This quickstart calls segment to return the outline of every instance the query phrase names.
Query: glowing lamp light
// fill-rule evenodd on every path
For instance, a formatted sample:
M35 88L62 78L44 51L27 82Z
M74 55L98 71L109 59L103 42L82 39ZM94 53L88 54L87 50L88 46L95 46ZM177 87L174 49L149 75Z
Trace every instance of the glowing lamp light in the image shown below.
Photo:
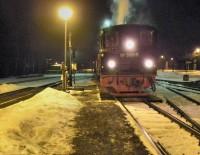
M133 50L134 49L136 45L134 41L130 39L128 39L127 41L126 39L125 45L125 49L128 50Z
M200 48L196 48L193 53L194 58L195 57L200 56Z
M72 14L73 16L73 12L70 8L64 7L62 8L60 8L58 12L60 18L64 20L69 20L67 19L71 18Z
M153 68L154 64L153 60L149 59L146 59L144 62L144 66L149 69Z
M107 64L107 65L110 69L114 69L116 66L116 61L112 60L109 60Z
M166 58L162 55L159 57L162 59Z

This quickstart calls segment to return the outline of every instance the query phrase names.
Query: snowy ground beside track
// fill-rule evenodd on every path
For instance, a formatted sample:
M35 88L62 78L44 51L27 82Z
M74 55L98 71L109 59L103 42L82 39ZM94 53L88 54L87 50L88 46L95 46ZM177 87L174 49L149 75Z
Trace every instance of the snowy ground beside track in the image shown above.
M13 78L8 78L0 79L0 94L12 91L29 87L37 87L48 84L55 82L60 81L61 77L61 75L57 74L52 74L48 75L44 75L43 77L35 77L21 78L17 78L11 77ZM86 73L87 74L82 73L78 73L77 75L76 73L76 79L83 77L86 79L84 80L85 79L76 80L76 84L74 85L82 85L80 86L88 85L85 81L85 80L90 79L93 75L94 74ZM10 84L8 83L15 82L25 81L27 80L35 80L37 81L33 81L23 82L14 84ZM46 79L41 79L41 78L45 78ZM37 80L40 79L42 80Z
M14 82L18 82L28 80L35 80L43 78L47 78L56 77L60 78L61 75L59 74L43 74L45 75L41 75L30 77L32 76L29 77L28 75L27 77L23 76L23 78L15 77L1 78L0 79L0 84L6 84Z
M196 81L200 81L200 71L190 71L186 72L181 70L175 70L174 72L171 70L167 70L161 71L163 70L158 70L157 74L157 78L155 79L162 80L167 80L171 81L186 82L184 81L183 80L183 76L184 74L188 74L189 76L189 81L187 82Z

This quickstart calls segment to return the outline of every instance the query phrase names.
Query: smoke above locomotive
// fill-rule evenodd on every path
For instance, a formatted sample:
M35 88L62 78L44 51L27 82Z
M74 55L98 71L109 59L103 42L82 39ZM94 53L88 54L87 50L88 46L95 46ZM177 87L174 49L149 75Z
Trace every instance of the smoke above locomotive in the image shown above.
M147 0L112 0L111 6L112 18L112 25L129 24L137 24L150 25L154 25L151 15L150 10L148 7L148 5Z

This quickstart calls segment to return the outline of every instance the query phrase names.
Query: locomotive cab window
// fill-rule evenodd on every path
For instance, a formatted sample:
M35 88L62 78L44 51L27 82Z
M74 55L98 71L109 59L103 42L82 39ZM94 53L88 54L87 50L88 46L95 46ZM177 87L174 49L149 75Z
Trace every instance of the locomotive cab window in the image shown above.
M118 46L119 42L119 35L116 31L116 33L109 33L107 34L106 32L105 39L105 47L108 48L116 48Z
M142 31L140 34L140 40L144 47L145 46L151 46L153 43L153 33L155 32L151 31Z

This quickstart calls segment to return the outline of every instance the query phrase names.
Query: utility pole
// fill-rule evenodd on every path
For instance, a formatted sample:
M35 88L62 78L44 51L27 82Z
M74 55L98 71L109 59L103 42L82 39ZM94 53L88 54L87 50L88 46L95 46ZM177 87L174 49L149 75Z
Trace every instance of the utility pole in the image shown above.
M70 31L69 34L69 86L72 86L72 46L71 39L72 35Z

